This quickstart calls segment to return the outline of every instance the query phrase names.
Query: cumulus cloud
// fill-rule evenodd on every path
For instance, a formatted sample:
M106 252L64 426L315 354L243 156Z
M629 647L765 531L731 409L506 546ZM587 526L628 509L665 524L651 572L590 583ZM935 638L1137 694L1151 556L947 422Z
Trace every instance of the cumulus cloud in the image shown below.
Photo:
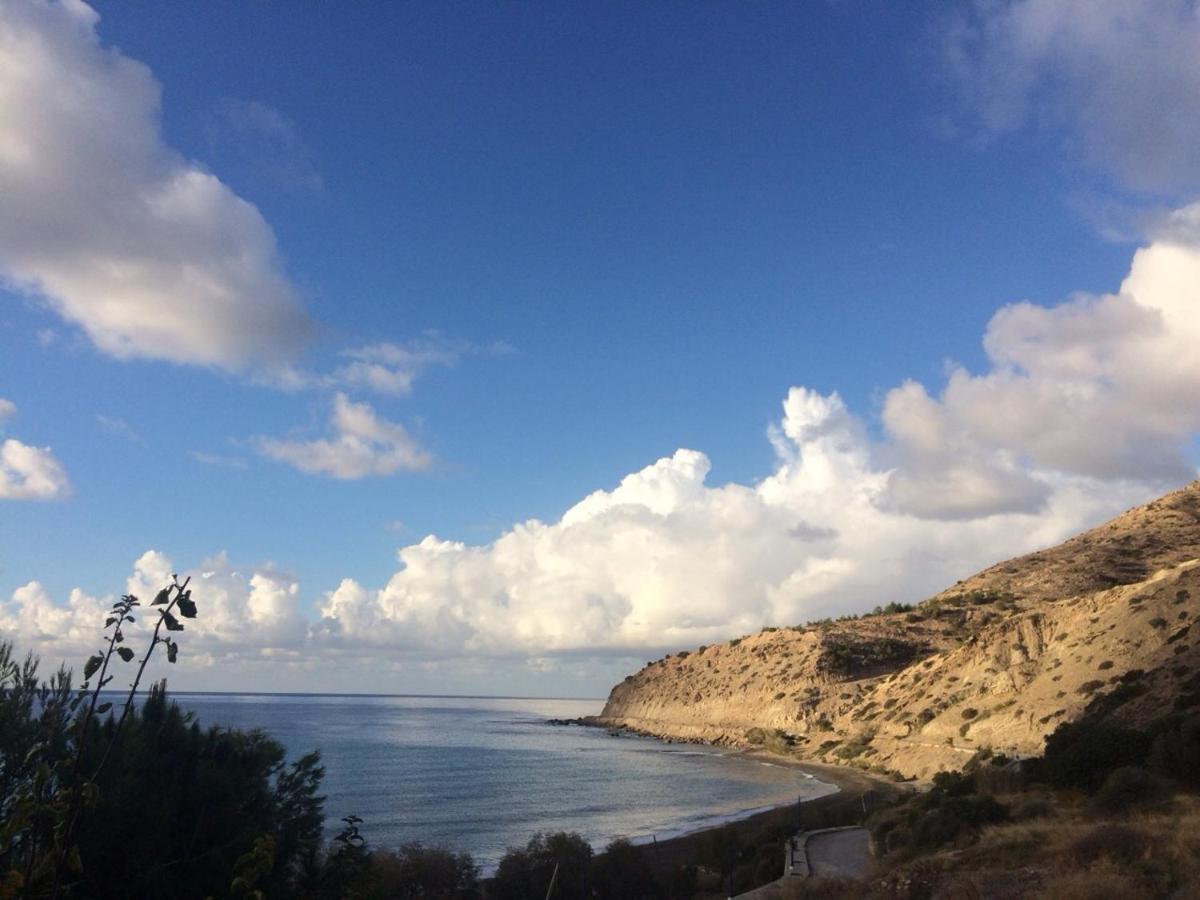
M919 384L907 383L887 394L882 417L897 460L892 499L903 508L923 515L957 517L1039 508L1050 494L1049 472L1162 486L1188 481L1197 475L1189 444L1200 427L1200 358L1194 350L1200 340L1200 249L1164 233L1162 239L1137 251L1129 273L1115 295L1081 296L1049 309L1025 301L999 310L990 322L983 342L993 368L977 376L957 367L936 400ZM1177 222L1200 214L1200 206L1179 212Z
M31 581L14 591L9 600L0 602L0 632L17 642L18 646L60 657L87 655L95 651L111 599L92 597L78 588L71 591L65 604L56 603L44 586L38 581Z
M1051 308L1023 302L999 310L983 338L991 367L978 375L956 367L936 396L914 381L888 392L882 411L883 438L875 440L838 397L793 387L784 402L782 418L767 431L778 457L775 471L756 485L708 485L709 459L686 448L582 499L553 523L532 520L513 527L488 546L428 538L399 550L400 570L379 590L346 578L321 604L325 634L363 645L467 653L571 653L696 644L771 624L787 624L895 600L916 600L995 560L1045 546L1198 474L1190 443L1200 428L1200 255L1186 228L1200 212L1182 209L1158 240L1138 251L1118 292L1103 297L1077 296Z
M188 666L206 666L222 660L253 659L268 655L277 660L300 653L307 641L309 626L298 606L299 585L294 577L269 565L244 570L232 565L223 553L202 561L197 567L179 572L181 578L192 578L189 587L200 612L195 619L187 620L180 660ZM77 661L96 651L101 641L104 621L116 595L93 596L78 588L71 590L65 603L57 603L41 583L33 581L16 589L7 601L0 601L0 632L12 637L23 647L31 648L48 657ZM135 561L124 590L147 602L170 581L175 568L169 556L150 549ZM136 623L126 629L131 646L145 646L154 618L152 611L146 609L135 614Z
M280 266L273 232L255 207L236 195L220 180L164 143L160 128L160 86L146 66L101 43L96 12L79 0L33 0L0 5L0 197L0 273L12 286L37 296L66 320L80 327L100 351L118 358L151 358L237 370L268 370L289 362L306 343L313 327Z
M946 57L971 111L988 133L1003 133L1031 124L1067 124L1085 157L1133 188L1157 190L1200 187L1200 10L1194 0L987 0L960 15L946 35Z
M290 464L302 472L349 480L372 476L387 476L402 470L417 470L426 468L433 458L418 445L403 426L379 417L368 403L352 403L345 394L340 392L335 395L330 422L333 437L308 441L284 440L262 437L255 439L254 446L264 457Z
M623 658L634 652L709 642L771 624L790 624L885 603L919 599L998 559L1047 546L1197 474L1192 442L1200 429L1200 255L1192 231L1200 208L1190 207L1169 218L1156 240L1135 253L1128 275L1113 295L1073 297L1053 307L1021 302L996 312L983 339L990 366L978 374L956 367L938 391L910 381L886 394L877 438L840 398L797 387L787 393L779 420L767 430L777 456L772 472L755 484L708 484L710 460L698 450L681 449L576 502L555 521L531 520L514 525L489 544L472 545L431 535L398 550L399 568L381 587L348 577L322 595L312 624L298 610L299 584L269 567L243 572L218 555L194 570L212 620L197 626L197 653L259 658L264 649L280 658L498 659ZM343 478L383 475L430 461L402 428L339 393L334 400L329 438L312 441L258 439L259 452L307 471ZM30 636L69 634L95 611L82 591L55 607L37 585L26 585L0 611L0 626ZM170 572L169 560L151 552L139 560L129 588L147 593Z
M308 623L297 610L301 590L293 578L266 568L243 573L218 556L197 568L213 620L202 627L204 653L310 654L313 659L624 659L632 653L711 642L771 624L790 624L894 601L914 601L1002 558L1050 545L1197 474L1191 442L1200 430L1200 356L1200 252L1180 227L1136 252L1128 276L1111 296L1076 296L1053 307L1019 302L996 313L983 340L991 366L981 374L955 368L939 391L908 381L885 395L878 437L834 394L791 388L768 435L777 455L773 471L755 484L709 484L710 459L697 450L681 449L578 501L554 521L529 520L514 525L489 544L472 545L431 535L399 549L399 569L380 587L348 576L335 586L313 585L319 619ZM308 471L340 477L386 474L424 459L404 431L339 393L326 441L259 441L258 450ZM69 625L34 586L9 602L7 615L30 635ZM145 555L129 588L147 592L170 571L159 554ZM64 607L91 616L85 594ZM1181 210L1176 222L1185 224L1200 211Z
M37 447L28 445L10 437L0 444L0 500L53 500L65 498L70 492L69 481L63 468L49 447ZM17 413L17 407L13 402L0 397L0 425Z
M788 624L884 602L919 598L999 556L1046 544L1132 498L1132 491L1094 492L1085 479L1059 480L1044 512L1037 516L1015 513L955 523L923 521L889 507L889 472L876 467L863 429L837 396L793 388L774 434L780 456L776 472L755 486L706 484L710 461L701 453L684 449L626 477L615 489L590 494L551 523L533 520L516 525L488 546L475 546L429 537L398 552L401 568L382 589L372 590L349 578L328 595L321 607L326 638L363 646L464 654L626 652L633 648L692 645L755 629L766 623Z

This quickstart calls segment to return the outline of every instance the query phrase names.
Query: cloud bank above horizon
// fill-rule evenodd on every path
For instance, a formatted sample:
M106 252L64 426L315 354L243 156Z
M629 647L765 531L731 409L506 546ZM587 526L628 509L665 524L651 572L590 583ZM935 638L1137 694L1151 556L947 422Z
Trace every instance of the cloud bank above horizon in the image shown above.
M912 380L889 391L882 402L883 437L877 441L838 396L793 387L768 435L777 454L774 470L756 484L707 484L710 462L702 452L684 448L575 503L555 522L531 520L513 525L490 544L472 545L429 536L398 550L400 567L385 585L373 589L348 576L306 610L297 580L275 566L240 569L222 554L191 569L201 613L196 643L203 660L262 657L283 661L315 652L354 657L441 659L615 655L715 641L770 625L786 625L897 600L915 601L999 559L1046 546L1197 475L1189 444L1200 431L1200 357L1190 351L1200 340L1200 247L1181 240L1177 231L1135 252L1129 274L1112 296L1077 296L1053 308L1021 302L997 311L983 339L992 367L979 375L956 366L936 396ZM64 653L105 605L81 591L73 592L64 610L34 581L0 605L0 629ZM336 442L276 449L281 460L348 478L377 462L351 454L341 463ZM137 562L128 589L147 593L171 571L171 561L151 550ZM334 416L370 425L374 417L339 396ZM1179 212L1181 223L1200 217L1200 206ZM342 440L363 430L341 423Z

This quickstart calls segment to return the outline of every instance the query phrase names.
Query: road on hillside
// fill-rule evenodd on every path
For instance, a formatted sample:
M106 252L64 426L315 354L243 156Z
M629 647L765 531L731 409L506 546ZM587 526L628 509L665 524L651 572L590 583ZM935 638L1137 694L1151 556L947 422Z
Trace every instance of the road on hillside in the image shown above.
M813 876L817 877L826 876L861 878L866 876L870 861L869 835L866 829L857 828L814 835L809 838L807 845L807 853Z

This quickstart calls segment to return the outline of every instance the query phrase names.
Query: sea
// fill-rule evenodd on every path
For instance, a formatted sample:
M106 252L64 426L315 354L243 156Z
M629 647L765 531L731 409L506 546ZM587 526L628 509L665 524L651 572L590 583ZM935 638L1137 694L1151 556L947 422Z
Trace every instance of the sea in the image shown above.
M599 849L618 836L643 844L711 827L775 806L832 793L837 789L799 770L713 748L610 733L601 728L549 724L548 719L571 719L600 713L600 700L409 696L172 693L181 708L194 712L201 724L241 729L261 728L283 744L291 759L318 748L326 771L323 787L327 831L336 833L344 816L359 815L362 833L372 847L391 848L413 841L470 853L488 874L508 848L524 845L536 832L576 831Z

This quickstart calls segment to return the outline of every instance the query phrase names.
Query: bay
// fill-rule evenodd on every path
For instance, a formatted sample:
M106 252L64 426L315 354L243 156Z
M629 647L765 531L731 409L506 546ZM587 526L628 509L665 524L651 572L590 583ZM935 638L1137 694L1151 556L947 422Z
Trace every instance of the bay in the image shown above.
M242 729L261 728L281 742L292 759L314 748L322 752L327 831L335 834L344 815L361 816L362 832L372 847L392 848L413 840L468 852L489 872L508 847L524 845L535 832L578 831L598 849L619 835L641 842L675 836L786 803L830 793L836 789L798 770L706 747L609 734L605 729L547 725L548 718L568 719L600 713L603 701L513 698L283 694L172 694L181 708L194 712L202 724Z

